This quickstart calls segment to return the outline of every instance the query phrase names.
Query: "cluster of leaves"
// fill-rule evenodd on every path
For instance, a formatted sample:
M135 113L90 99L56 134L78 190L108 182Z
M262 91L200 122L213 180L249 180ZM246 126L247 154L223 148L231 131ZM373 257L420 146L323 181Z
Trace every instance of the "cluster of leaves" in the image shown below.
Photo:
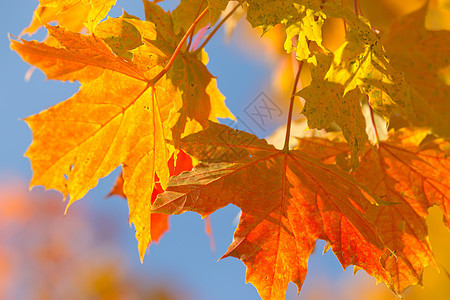
M450 63L450 33L444 30L432 31L425 28L426 5L392 23L389 29L380 33L361 14L356 0L354 11L333 0L249 0L231 4L235 7L218 21L229 0L183 0L173 12L165 12L157 3L144 0L145 21L125 13L121 17L104 19L116 1L41 0L32 23L23 33L31 34L43 24L49 32L46 42L11 40L11 47L26 61L40 68L49 79L79 81L82 87L73 97L26 120L33 131L33 142L26 154L31 161L34 174L31 184L61 191L69 200L68 205L81 198L102 178L121 165L123 172L112 192L127 197L142 260L150 241L158 239L167 227L167 218L160 215L193 211L205 216L231 203L242 209L241 220L226 255L241 259L247 267L247 280L254 285L263 299L283 299L289 282L294 282L300 289L306 275L308 260L317 239L325 240L345 268L352 265L369 273L399 295L410 285L421 284L424 266L435 265L425 221L429 207L439 205L448 219L450 184L449 176L450 92L446 70ZM299 64L290 104L302 97L306 100L303 112L311 128L329 128L336 124L343 133L323 138L299 138L295 149L290 149L289 140L292 110L289 111L285 148L279 150L253 135L216 123L217 118L233 117L224 104L224 99L207 67L207 56L203 47L238 7L245 8L249 24L269 32L273 26L284 26L286 34L284 48L289 53L294 52ZM393 126L386 140L368 139L362 105L369 106L371 115L380 114L387 122L393 116L405 118L407 126ZM333 52L324 46L322 31L328 19L342 19L346 30L345 42ZM200 47L192 47L193 35L209 23L216 26ZM297 93L296 88L302 67L307 64L311 67L311 83ZM199 162L192 170L192 158ZM57 21L59 26L47 25L51 21Z

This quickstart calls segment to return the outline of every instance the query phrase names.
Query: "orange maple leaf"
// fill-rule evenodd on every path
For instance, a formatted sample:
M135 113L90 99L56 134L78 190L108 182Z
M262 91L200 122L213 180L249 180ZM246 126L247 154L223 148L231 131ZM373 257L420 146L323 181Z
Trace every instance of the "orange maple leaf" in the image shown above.
M356 180L370 189L374 194L382 199L386 204L367 209L369 219L374 222L381 237L390 252L381 261L383 268L378 268L377 272L382 271L378 275L394 292L400 295L408 286L422 283L422 276L424 268L429 265L435 266L433 254L429 243L426 219L429 207L437 204L443 209L446 224L450 213L449 206L450 182L448 174L450 167L450 160L448 156L450 149L448 141L436 139L427 142L423 140L430 131L422 129L404 128L395 132L391 131L387 140L380 143L378 148L368 146L362 157L360 166L354 173ZM344 156L348 156L349 152L348 146L344 143L315 139L299 139L299 149L310 152L320 153L322 161L333 164L337 157L342 162Z
M166 141L170 136L169 124L181 104L181 95L173 85L164 77L155 84L151 84L151 79L161 70L165 60L158 59L158 55L149 51L145 44L133 50L133 60L129 61L113 53L105 41L92 35L84 35L68 31L59 27L47 26L50 37L49 43L40 43L33 41L12 41L11 47L19 53L23 59L35 65L44 71L49 79L72 80L79 80L82 84L79 92L69 99L45 111L25 119L33 131L33 142L26 154L31 160L34 173L31 185L42 185L49 189L59 190L66 196L70 195L69 205L84 196L88 190L96 186L99 179L107 175L119 166L123 164L124 190L129 200L130 212L130 222L134 223L142 257L151 239L150 228L150 201L154 183L154 174L158 175L162 185L166 185L169 175L167 163L174 149ZM153 24L136 20L128 20L145 29L146 38L151 39L157 37ZM145 64L139 63L145 59Z
M309 254L313 251L316 239L323 239L329 242L334 252L344 267L354 264L366 269L378 267L383 245L376 232L375 226L369 222L364 213L373 200L354 180L350 175L296 150L286 152L278 150L255 136L245 132L238 132L224 125L211 123L206 130L186 137L181 142L182 149L202 162L192 170L170 178L166 192L158 196L153 206L153 212L178 214L188 211L194 211L205 217L218 209L231 203L236 205L242 209L242 216L233 241L224 257L233 256L242 260L247 267L247 281L253 283L263 299L283 299L289 282L293 282L300 288L306 275Z

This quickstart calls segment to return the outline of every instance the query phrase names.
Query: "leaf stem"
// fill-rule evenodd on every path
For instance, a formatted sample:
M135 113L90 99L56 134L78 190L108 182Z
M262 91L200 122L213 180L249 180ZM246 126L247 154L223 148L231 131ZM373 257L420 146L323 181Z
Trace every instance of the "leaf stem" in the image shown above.
M171 57L166 65L163 70L157 74L154 78L150 80L150 84L153 85L163 76L165 75L172 65L173 64L183 45L186 41L195 28L196 24L205 16L208 11L208 7L206 7L202 12L194 21L186 32L185 34L174 51Z
M289 108L287 126L284 146L282 151L287 152L289 152L289 143L291 127L293 110L294 104L294 100L297 92L297 88L300 78L300 74L302 69L303 63L303 61L299 61L298 64L298 68L294 81L293 90L291 95Z
M359 0L353 0L353 4L354 12L358 17L359 15L363 16L362 12L360 7Z
M358 3L357 5L358 0L353 0L353 6L354 12L357 16L359 15L358 10Z
M187 47L186 46L186 51L190 51L188 50L192 47L191 46L193 40L195 29L195 25L194 27L194 31L193 29L189 37L189 41ZM202 0L202 1L198 9L196 15L196 19L199 16L201 8L203 5L205 0Z
M369 102L369 97L370 96L366 95L366 99L368 107L369 107L370 113L372 124L374 131L375 135L375 139L376 147L379 148L379 137L375 121L374 116L373 110Z
M235 6L220 22L206 38L205 41L193 52L195 53L203 49L210 40L216 33L220 28L233 14L242 4L244 2L240 1L240 3Z

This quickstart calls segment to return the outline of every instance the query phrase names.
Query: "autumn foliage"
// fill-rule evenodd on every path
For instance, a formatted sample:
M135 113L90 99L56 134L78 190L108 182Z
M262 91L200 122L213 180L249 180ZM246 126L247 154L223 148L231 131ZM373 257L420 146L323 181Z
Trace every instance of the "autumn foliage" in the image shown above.
M437 266L429 241L426 220L430 206L440 206L447 226L450 212L450 86L450 34L448 1L430 1L417 5L404 0L396 11L390 1L284 0L182 0L175 10L166 12L154 1L144 0L145 21L126 13L118 18L105 17L116 1L41 0L32 22L21 34L32 35L43 25L49 34L43 42L11 37L11 47L27 62L41 69L49 79L80 82L81 87L74 96L25 120L33 132L33 141L26 154L31 161L34 174L30 184L60 191L68 201L67 208L97 185L98 181L120 166L123 171L111 193L121 195L128 200L130 222L135 226L141 260L152 241L157 241L167 228L167 216L193 211L204 217L229 204L237 205L242 212L233 241L224 255L239 258L247 267L246 280L254 285L263 299L283 299L289 282L294 282L300 291L307 272L308 260L318 239L325 240L344 268L353 264L356 270L362 269L400 296L407 287L421 283L425 266ZM218 122L218 118L234 118L228 109L214 77L207 68L208 57L204 49L221 26L225 25L231 35L238 19L245 16L251 27L260 28L261 39L268 39L285 50L277 54L289 91L284 95L289 104L283 148L279 149L248 132L235 130ZM314 137L307 137L293 125L294 104L303 106L302 113L309 127L321 131Z

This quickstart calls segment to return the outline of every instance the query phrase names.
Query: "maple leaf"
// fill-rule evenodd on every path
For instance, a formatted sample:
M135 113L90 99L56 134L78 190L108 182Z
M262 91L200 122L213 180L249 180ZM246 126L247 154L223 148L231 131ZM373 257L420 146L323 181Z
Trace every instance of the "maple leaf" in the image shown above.
M174 27L174 32L178 34L182 30L186 32L192 23L198 16L207 6L207 0L181 0L179 5L173 10L171 14L173 19ZM200 30L201 28L205 26L211 21L211 17L201 20L196 26L196 31ZM210 15L210 11L208 14Z
M247 19L253 27L261 26L266 29L281 23L282 20L286 18L286 16L292 15L294 7L293 5L294 1L292 0L264 0L250 0L247 1L249 5L247 13Z
M358 157L358 153L364 149L367 141L367 135L365 129L365 120L361 110L360 100L362 95L358 89L354 89L345 94L345 88L340 84L334 82L330 82L323 79L332 61L332 57L317 52L316 57L318 62L317 66L311 70L312 81L310 85L301 90L298 95L306 100L302 113L307 117L309 127L321 129L329 127L333 121L341 128L343 134L350 146L352 156L352 164L355 169L359 162Z
M298 60L303 60L308 58L311 52L309 50L309 41L313 41L323 48L321 43L322 39L321 29L326 16L321 10L322 0L310 0L299 3L291 0L287 1L274 0L268 1L254 0L252 1L247 1L247 19L253 27L262 27L265 33L274 26L281 23L286 25L286 32L287 34L284 45L285 49L289 54L296 49ZM228 1L208 1L211 13L215 15L221 12L226 8ZM292 40L293 36L298 36L298 41L297 45L293 45Z
M386 117L396 108L403 105L408 95L408 88L401 73L395 70L389 63L377 33L371 28L370 24L365 18L357 16L350 11L335 4L326 2L323 6L323 13L328 17L344 18L349 25L345 43L333 53L322 54L317 52L311 60L314 66L312 73L312 83L297 94L307 100L302 113L308 118L308 127L321 129L329 127L334 122L341 127L345 138L349 142L352 154L352 165L354 169L358 166L358 152L364 150L367 139L365 121L361 109L360 101L362 97L361 91L369 95L369 103L373 108ZM307 44L305 50L301 58L309 58L310 52ZM314 36L319 36L319 32L311 37L300 37L306 42L307 38L322 41Z
M440 74L440 70L450 65L450 51L448 46L450 42L450 34L447 30L430 31L425 28L425 18L427 10L426 4L420 9L393 23L383 40L392 65L402 72L411 89L412 96L406 104L405 114L412 123L419 126L432 126L435 133L446 137L450 137L450 105L448 99L450 99L450 88Z
M92 36L84 35L72 32L56 26L47 26L51 40L45 43L41 43L34 41L28 41L21 39L20 42L12 40L11 48L20 54L24 60L38 67L46 73L48 79L87 82L100 76L105 69L122 73L131 77L140 78L144 76L138 66L127 63L121 59L118 59L105 42L101 39L96 39ZM153 37L156 37L154 30L153 31ZM72 51L68 51L69 46Z
M404 106L406 99L409 97L407 85L404 81L403 74L396 70L389 62L386 57L386 52L381 42L380 37L376 31L372 29L369 21L365 18L361 16L357 16L349 10L341 7L334 3L325 3L323 10L327 17L344 18L349 27L346 36L346 42L338 49L334 53L334 59L324 79L333 82L341 84L345 87L344 93L359 87L369 96L369 102L372 108L385 117L389 117L393 110L400 106Z
M448 174L450 167L450 160L448 156L450 149L448 141L436 139L427 142L423 140L428 135L428 130L409 128L403 128L395 133L391 131L387 140L380 143L379 148L369 147L362 156L360 166L354 173L356 180L367 187L387 204L367 209L368 218L374 222L382 239L390 252L381 261L383 268L377 268L378 275L398 296L409 286L422 283L422 276L424 268L429 265L435 266L433 254L429 243L426 219L428 208L438 204L444 213L445 221L448 225L450 198L448 197L450 189L450 182ZM315 139L299 139L299 149L320 154L323 162L333 163L336 157L348 154L348 149L344 143Z
M151 213L153 214L149 214L149 219L148 224L151 224L151 236L152 240L149 242L158 242L162 236L169 228L169 224L168 215L156 213ZM190 156L180 150L172 155L168 162L169 170L171 176L179 174L184 171L188 171L192 169L192 160ZM126 198L126 196L123 190L124 180L121 173L116 180L116 182L109 196L116 195ZM151 197L151 203L153 204L157 196L158 195L164 192L164 191L159 181L156 174L156 183L153 189ZM209 230L208 234L212 240L212 235L210 227L205 227Z
M68 206L85 195L88 190L96 186L99 179L106 176L118 166L123 165L124 191L130 201L130 221L135 225L141 258L151 238L150 224L146 222L150 214L150 201L154 183L154 175L157 174L162 186L166 185L169 174L167 163L173 150L166 140L170 135L169 125L174 114L171 110L178 109L181 104L181 96L175 87L165 77L152 86L149 81L162 69L158 59L146 60L146 65L137 65L114 54L105 41L92 35L83 35L65 30L59 27L46 26L52 39L58 42L58 46L52 46L46 43L22 41L12 41L11 47L19 53L23 59L42 69L49 79L72 80L79 80L82 84L79 92L69 99L39 114L25 119L33 131L33 142L26 154L31 160L34 174L30 185L42 185L49 189L60 190L66 197L70 195ZM134 61L139 62L144 57L157 57L143 45L134 50ZM127 20L140 25L147 30L146 37L157 37L153 24L135 20Z
M344 267L353 264L369 269L379 263L383 245L377 234L374 226L365 217L363 207L368 207L373 200L348 174L296 150L288 152L280 151L265 142L246 132L238 132L224 125L210 123L209 127L205 130L182 139L180 144L185 151L202 162L192 170L170 178L166 192L158 196L153 206L153 212L178 214L188 211L195 211L204 217L231 203L236 205L242 209L242 216L233 241L224 257L233 256L242 260L247 267L246 280L254 284L263 299L282 299L289 282L293 282L300 288L305 278L309 256L313 250L316 239L323 239L329 242L334 252Z
M98 24L95 30L95 36L102 39L103 41L107 43L112 52L119 56L131 61L133 60L133 55L132 50L144 44L142 40L144 36L147 40L155 38L154 30L151 25L150 28L145 28L145 32L143 36L138 28L143 26L139 19L124 12L123 16L120 18L110 18L107 20ZM129 22L137 22L137 24L133 24Z
M309 49L309 42L312 41L316 42L318 46L322 47L325 50L322 45L322 27L326 18L326 16L321 9L323 5L321 0L311 0L307 1L303 1L301 5L296 3L294 5L296 13L283 23L286 23L286 39L284 45L285 49L289 54L296 49L296 56L297 60L304 60L308 59L311 53ZM294 47L292 40L294 36L298 36L297 45Z
M31 36L37 32L44 24L49 23L55 21L59 24L68 29L74 32L80 32L84 27L84 22L85 16L89 14L90 7L85 5L81 2L78 2L77 4L71 7L70 11L65 13L61 13L59 8L55 7L49 7L38 5L35 11L35 13L29 26L22 31L21 35L27 34Z
M106 17L112 6L114 6L117 0L41 0L36 10L36 14L38 17L34 16L30 25L23 32L31 35L35 33L43 24L55 21L61 26L75 32L79 32L85 26L90 32L94 32L95 26Z

